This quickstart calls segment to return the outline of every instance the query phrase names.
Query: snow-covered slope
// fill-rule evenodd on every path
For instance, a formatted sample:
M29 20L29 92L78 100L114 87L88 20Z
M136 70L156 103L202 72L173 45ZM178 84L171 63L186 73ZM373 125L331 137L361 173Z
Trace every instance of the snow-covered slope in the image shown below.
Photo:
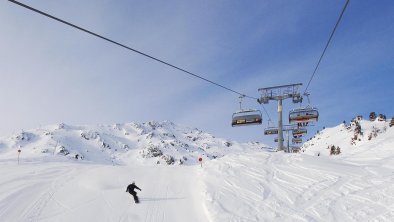
M203 208L201 191L197 185L200 178L196 177L198 166L165 166L161 165L145 166L116 166L91 164L84 162L53 162L41 163L25 162L19 165L1 162L0 172L2 176L0 180L0 220L6 222L24 222L28 221L53 222L86 222L90 221L99 222L135 222L156 221L181 222L188 221L193 222L208 221ZM138 192L141 203L137 205L130 194L125 192L127 186L133 179L142 190Z
M301 154L269 153L260 152L247 154L241 156L229 155L219 160L210 161L203 172L205 208L211 221L309 221L394 221L394 176L392 168L388 168L388 163L394 163L394 154L384 160L383 167L377 163L365 161L361 163L345 162L325 156L314 156Z
M21 150L20 159L33 159L50 161L53 160L74 160L125 165L138 163L143 164L184 164L188 165L196 163L199 156L201 156L205 159L213 159L224 156L226 153L237 152L247 149L260 149L264 145L256 143L242 144L215 137L198 129L179 126L169 121L159 122L152 121L140 124L134 123L108 125L88 126L74 126L62 124L24 131L10 137L0 139L0 158L4 159L17 159L17 150Z
M393 152L394 144L394 127L389 127L389 122L376 120L374 121L364 120L355 118L349 125L341 124L332 128L327 128L319 132L310 140L303 144L302 149L306 154L316 155L318 154L327 156L330 155L330 149L332 146L339 147L341 152L339 155L333 155L330 157L351 160L370 161L383 159Z
M304 152L298 153L271 152L255 144L240 144L216 138L197 130L175 126L169 122L88 127L79 127L63 125L28 131L1 140L0 159L0 221L73 221L77 222L94 221L126 221L137 222L156 221L179 222L207 222L314 221L394 221L394 153L393 128L387 127L387 123L360 121L361 131L356 130L357 126L340 126L324 130L303 146ZM173 155L177 158L187 155L191 158L182 165L174 164L168 165L155 163L163 160L160 156L146 158L146 148L151 144L160 145L163 154ZM142 190L137 192L142 203L135 204L132 197L124 190L133 179ZM85 160L76 160L72 154L66 155L50 146L55 143L66 148L70 153L84 155ZM330 156L327 145L341 146L342 154ZM202 153L211 158L205 158L202 167L191 160ZM15 155L19 145L22 149L21 160L18 166ZM191 152L179 146L170 145L175 140L183 142ZM355 131L363 133L351 144ZM378 133L368 140L368 135L378 129ZM211 148L197 149L207 143ZM213 158L219 153L221 158ZM112 160L119 164L112 165ZM124 144L130 147L121 148ZM84 148L90 151L83 153ZM317 157L316 152L322 153Z

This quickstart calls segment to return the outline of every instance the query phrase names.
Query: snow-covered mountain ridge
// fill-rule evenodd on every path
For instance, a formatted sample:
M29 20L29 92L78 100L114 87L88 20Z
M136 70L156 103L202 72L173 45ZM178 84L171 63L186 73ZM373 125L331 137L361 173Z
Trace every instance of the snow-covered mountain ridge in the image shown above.
M252 150L261 149L264 145L257 143L252 143L242 144L213 136L198 129L180 126L168 121L159 122L155 121L150 121L145 123L135 123L89 126L77 126L67 125L63 123L20 132L9 137L0 138L0 158L12 159L17 157L17 151L21 149L20 158L25 157L50 160L52 159L61 160L89 161L99 163L122 164L127 165L131 163L180 165L184 164L188 165L197 163L197 160L200 155L204 159L214 159L223 156L228 153L246 150Z
M336 155L336 158L355 159L379 159L387 156L387 152L391 152L394 148L394 127L390 127L390 121L381 120L377 119L373 121L368 120L364 120L360 117L357 117L348 124L341 124L335 127L330 128L326 128L320 131L312 138L303 144L302 151L305 153L313 155L330 155L330 151L332 146L340 148L340 154Z

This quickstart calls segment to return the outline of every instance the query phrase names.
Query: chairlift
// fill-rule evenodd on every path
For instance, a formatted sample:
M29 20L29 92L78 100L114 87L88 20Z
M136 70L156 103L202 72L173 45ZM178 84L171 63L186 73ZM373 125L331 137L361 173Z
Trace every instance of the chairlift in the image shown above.
M301 150L302 149L298 146L290 146L290 151L293 153L299 153Z
M240 99L240 103L239 101L240 106L240 110L232 114L232 127L238 126L242 126L257 125L262 124L262 114L260 110L250 109L242 109L242 98L246 97L243 95L239 97Z
M297 123L299 127L302 126L307 126L309 122L318 121L319 113L317 108L308 106L305 107L297 108L290 111L289 114L289 123ZM304 96L306 96L308 100L308 104L310 104L309 95L310 95L307 91L306 93L305 91ZM297 97L296 102L302 102L302 96L298 96L300 97ZM301 99L300 101L298 100Z
M302 143L302 138L293 138L292 141L293 144L297 144Z
M293 129L292 132L293 136L300 137L298 136L302 136L307 133L307 129L305 128L295 128L297 129Z
M238 126L259 125L262 124L262 116L261 111L257 110L253 110L251 109L249 110L241 110L237 112L232 115L232 125L233 127Z
M298 108L294 109L289 112L289 123L306 123L316 121L318 121L319 114L318 109L313 107L307 106L308 107Z
M267 127L264 131L264 135L273 135L278 134L278 128L276 127Z

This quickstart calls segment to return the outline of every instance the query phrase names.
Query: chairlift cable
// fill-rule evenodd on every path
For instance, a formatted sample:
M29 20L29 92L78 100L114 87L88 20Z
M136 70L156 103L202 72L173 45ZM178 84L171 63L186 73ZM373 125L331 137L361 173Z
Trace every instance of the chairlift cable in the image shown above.
M119 46L151 59L163 64L171 67L192 76L212 84L231 92L232 92L250 99L256 99L257 101L257 98L250 96L244 94L234 90L215 82L196 74L179 67L171 64L170 63L135 49L123 44L110 39L101 35L95 33L86 29L61 19L29 6L17 1L13 0L7 0L13 3L40 14L57 21L89 34L102 39Z
M316 66L310 79L307 85L304 94L307 91L310 84L315 75L318 68L327 49L336 30L340 22L347 7L350 0L346 0L346 2L335 25L333 30L332 31L330 36L321 55Z
M261 104L265 112L268 117L268 121L272 121L271 120L270 116L263 104Z

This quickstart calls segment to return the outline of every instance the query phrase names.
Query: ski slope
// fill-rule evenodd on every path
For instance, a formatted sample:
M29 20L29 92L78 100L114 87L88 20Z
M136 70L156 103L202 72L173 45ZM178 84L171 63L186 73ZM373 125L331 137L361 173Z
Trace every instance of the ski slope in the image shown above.
M251 152L243 154L231 154L222 158L205 162L202 166L119 166L63 162L30 162L24 159L18 166L15 161L0 162L0 218L4 221L174 221L338 221L394 221L394 178L393 169L374 163L350 163L323 156L318 157L309 155L266 152ZM137 205L133 201L132 196L125 192L126 187L133 179L143 191L138 193L142 203ZM392 163L393 157L384 159Z
M132 167L71 163L35 163L23 162L19 166L11 163L2 163L1 169L0 200L0 218L4 221L207 221L202 205L202 196L199 191L199 184L196 171L200 170L196 166L192 167L150 166L146 167L136 166ZM135 204L131 195L125 192L127 186L134 179L143 192L139 192L141 204Z
M305 152L295 153L272 152L255 143L241 144L232 141L230 146L223 144L226 140L216 138L198 131L172 128L159 128L165 133L159 134L157 126L149 130L143 129L133 137L133 128L126 132L118 127L105 128L106 133L100 130L101 140L79 138L82 132L87 132L86 128L50 131L53 137L76 152L83 152L84 144L91 144L84 160L37 151L46 148L55 140L32 130L21 136L13 137L0 141L0 221L14 222L25 221L133 221L203 222L302 221L394 221L394 128L389 128L386 122L360 121L362 135L352 144L355 126L340 126L324 129L302 147ZM142 158L140 150L156 141L164 146L156 146L176 157L184 155L186 150L164 145L174 141L174 137L185 145L190 138L191 144L185 147L196 152L190 152L190 157L198 155L198 151L205 155L202 167L190 158L186 164L155 164L160 158ZM127 185L133 181L143 190L138 193L141 203L135 204L131 195L125 192ZM125 144L130 144L130 150L113 151L118 142L113 138L117 138ZM330 156L327 149L328 145L341 146L341 154ZM112 140L110 151L94 145ZM212 147L206 146L207 151L193 147L197 140ZM16 149L23 144L23 151L18 165ZM213 152L221 155L217 158L208 158ZM167 142L162 136L174 134ZM111 161L111 156L116 155L115 161ZM368 138L372 132L373 138ZM176 153L177 148L181 154Z

